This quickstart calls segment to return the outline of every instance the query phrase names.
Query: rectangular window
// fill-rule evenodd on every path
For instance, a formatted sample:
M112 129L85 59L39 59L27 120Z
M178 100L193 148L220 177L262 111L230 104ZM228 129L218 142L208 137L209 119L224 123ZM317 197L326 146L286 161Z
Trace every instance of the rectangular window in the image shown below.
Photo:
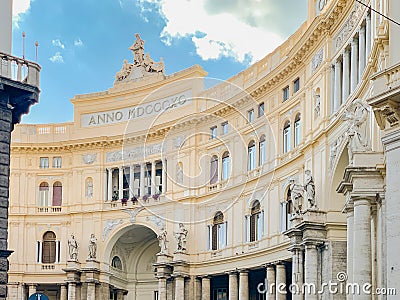
M60 157L53 157L53 168L61 168L62 164L62 158Z
M251 123L254 121L254 109L250 109L252 110L249 110L247 114L248 122Z
M217 137L217 126L213 126L215 127L211 127L210 130L210 138L213 139Z
M295 94L298 90L299 92L300 86L300 79L298 78L293 82L294 92Z
M221 124L222 132L223 135L228 134L228 122L225 122Z
M283 90L283 101L285 101L289 99L289 86L286 86Z
M45 168L49 168L49 158L47 157L41 157L40 160L40 168L45 169Z
M265 111L264 110L264 102L263 102L259 104L258 109L258 117L259 117L263 116Z

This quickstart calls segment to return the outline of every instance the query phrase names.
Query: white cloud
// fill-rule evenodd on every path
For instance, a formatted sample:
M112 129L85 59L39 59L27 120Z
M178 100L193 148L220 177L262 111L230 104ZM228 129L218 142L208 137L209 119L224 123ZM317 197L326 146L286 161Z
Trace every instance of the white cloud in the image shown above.
M143 8L140 10L145 13L149 4L155 6L160 14L165 20L166 24L161 34L162 40L168 45L176 38L190 38L194 44L198 55L204 60L213 59L217 59L221 57L232 57L240 62L245 62L250 59L252 63L262 58L282 43L283 39L277 34L267 29L266 26L253 26L243 18L238 18L237 14L230 12L219 12L209 13L205 7L207 0L140 0L138 5ZM144 15L143 18L148 17Z
M49 58L50 61L54 63L64 63L64 61L63 57L60 52L56 52L53 56Z
M74 46L78 47L83 46L83 41L79 38L77 39L75 39L74 42Z
M19 28L19 23L21 19L21 16L29 11L31 2L32 0L14 0L13 3L13 13L12 11L13 19L13 23L15 27Z
M62 49L66 48L65 47L65 46L61 41L60 39L55 39L53 40L52 41L52 45L56 47L60 47Z

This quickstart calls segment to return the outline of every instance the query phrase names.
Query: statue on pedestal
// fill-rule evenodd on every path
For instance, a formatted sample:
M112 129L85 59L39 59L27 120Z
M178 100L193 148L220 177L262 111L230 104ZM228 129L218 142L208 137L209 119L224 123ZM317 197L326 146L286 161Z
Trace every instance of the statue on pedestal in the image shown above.
M94 234L92 232L89 242L88 250L89 248L88 260L92 260L96 259L97 245L97 240Z
M73 234L71 234L71 238L68 240L68 244L69 254L70 260L75 261L77 261L78 257L78 244Z
M175 234L177 241L177 248L176 253L186 253L187 249L186 248L187 238L188 230L185 228L183 223L180 223L179 226L179 231L175 233Z
M300 184L296 183L294 179L290 179L289 183L290 197L293 206L293 210L296 215L300 215L301 213L302 208L303 196L304 188Z
M304 189L305 189L310 209L311 208L315 207L315 186L313 177L310 170L306 170L305 173Z
M139 34L137 32L135 35L136 39L134 43L129 49L130 50L132 50L134 54L134 65L137 66L143 66L144 56L144 45L145 41L141 39Z
M159 254L163 254L166 255L168 254L167 245L167 231L163 228L157 238L158 238L159 244L161 250L160 250Z

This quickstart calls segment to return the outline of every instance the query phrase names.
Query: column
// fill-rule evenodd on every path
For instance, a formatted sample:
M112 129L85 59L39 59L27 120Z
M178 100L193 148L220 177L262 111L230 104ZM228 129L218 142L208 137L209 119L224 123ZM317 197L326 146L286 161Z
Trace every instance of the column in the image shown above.
M371 50L372 45L371 41L372 41L371 21L371 14L369 13L366 18L366 64L368 64L368 61Z
M352 94L355 90L358 82L358 40L357 38L353 38L353 40L351 42L351 78L350 82L351 84L350 89Z
M330 90L331 96L331 107L330 110L332 115L335 111L334 110L335 92L335 65L332 65L331 68L331 86L330 84L331 92Z
M353 206L349 204L346 204L345 210L343 211L347 213L347 270L346 270L348 278L347 282L353 283L353 251L354 229L354 215ZM349 292L346 296L346 300L351 300L353 299L353 295Z
M103 173L103 197L104 201L107 201L108 199L108 193L107 176L107 169L105 169Z
M303 300L302 290L301 290L303 282L303 251L299 248L295 248L294 250L293 248L292 269L292 282L294 286L298 288L298 290L293 293L292 299L295 300Z
M276 276L275 269L273 265L268 265L266 269L266 276L268 287L266 300L275 300L276 298Z
M165 194L167 190L167 163L166 159L163 159L162 162L162 180L161 178L162 184L162 194Z
M38 257L38 263L42 263L42 250L43 246L42 248L43 244L42 246L43 242L41 241L39 241Z
M60 300L67 300L67 286L65 284L61 284L60 287Z
M158 279L158 288L159 300L166 300L167 298L167 283L166 278L162 277Z
M353 245L357 245L357 251L353 251L353 281L362 287L366 283L371 283L371 273L372 269L371 262L371 218L370 211L371 207L368 199L360 198L353 199L354 207L354 236ZM360 293L360 295L354 295L352 299L359 300L371 300L371 295Z
M305 291L305 300L318 300L318 293L317 295L318 289L318 254L317 245L311 242L305 245L305 264L304 268L305 274L304 282L307 283L307 287Z
M140 195L142 198L145 194L145 171L146 163L141 163L140 166Z
M210 278L208 277L202 277L202 295L201 300L210 300Z
M349 49L346 48L343 55L343 75L342 88L343 86L342 93L342 100L341 104L345 102L348 97L350 93L350 53Z
M335 63L335 84L334 99L334 103L333 112L336 112L339 108L341 102L342 88L341 90L342 72L342 64L340 60L338 59Z
M286 300L286 274L285 265L282 263L280 263L276 265L276 300Z
M229 300L238 300L238 284L237 273L235 272L230 272L229 275Z
M124 298L124 294L123 290L117 290L117 300L123 300Z
M195 280L195 284L194 282L195 286L194 288L195 290L195 299L193 300L201 300L202 295L201 284L201 278L196 277Z
M68 285L68 300L77 300L76 297L76 283L72 282L69 282Z
M119 199L122 199L123 197L123 177L124 169L123 167L119 167L119 174L118 187L119 195Z
M364 73L365 65L365 61L366 57L365 52L366 49L365 44L365 27L363 26L361 26L359 33L359 79L361 82L363 71Z
M28 297L32 296L31 295L36 293L36 290L37 284L28 284Z
M89 300L95 300L96 297L94 296L96 295L95 290L96 284L93 282L88 282L87 285L87 295L86 299Z
M151 193L152 195L156 194L156 163L155 161L152 161L151 166Z
M129 168L130 175L129 180L130 178L129 183L129 198L132 199L134 195L134 165L130 165Z
M248 300L249 298L249 294L248 275L248 271L246 270L241 270L239 273L239 300Z
M176 276L175 279L175 300L184 300L184 288L185 286L184 281L184 277L182 276Z
M108 173L108 180L107 184L108 188L107 187L108 193L107 200L110 201L112 200L113 188L112 181L112 177L113 169L111 168L109 168L107 169Z

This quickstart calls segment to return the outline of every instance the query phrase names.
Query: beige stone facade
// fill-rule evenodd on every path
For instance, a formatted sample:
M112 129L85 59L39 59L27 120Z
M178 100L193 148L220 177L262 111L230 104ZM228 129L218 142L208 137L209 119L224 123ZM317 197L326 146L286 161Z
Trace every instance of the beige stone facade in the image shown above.
M102 299L178 300L331 299L396 299L395 296L359 294L346 295L345 289L331 292L325 284L336 283L340 286L347 283L370 284L372 292L379 288L396 288L400 293L400 263L395 251L400 244L399 221L399 124L400 82L399 27L374 11L400 19L400 8L397 0L371 0L373 11L353 0L309 0L309 19L282 45L266 57L225 82L209 82L203 69L196 66L165 76L162 61L155 63L141 59L140 36L132 47L135 57L134 64L124 63L112 88L106 91L73 97L74 121L70 123L17 126L12 135L9 224L9 248L16 251L10 258L9 299L25 299L34 292L44 292L51 300Z

